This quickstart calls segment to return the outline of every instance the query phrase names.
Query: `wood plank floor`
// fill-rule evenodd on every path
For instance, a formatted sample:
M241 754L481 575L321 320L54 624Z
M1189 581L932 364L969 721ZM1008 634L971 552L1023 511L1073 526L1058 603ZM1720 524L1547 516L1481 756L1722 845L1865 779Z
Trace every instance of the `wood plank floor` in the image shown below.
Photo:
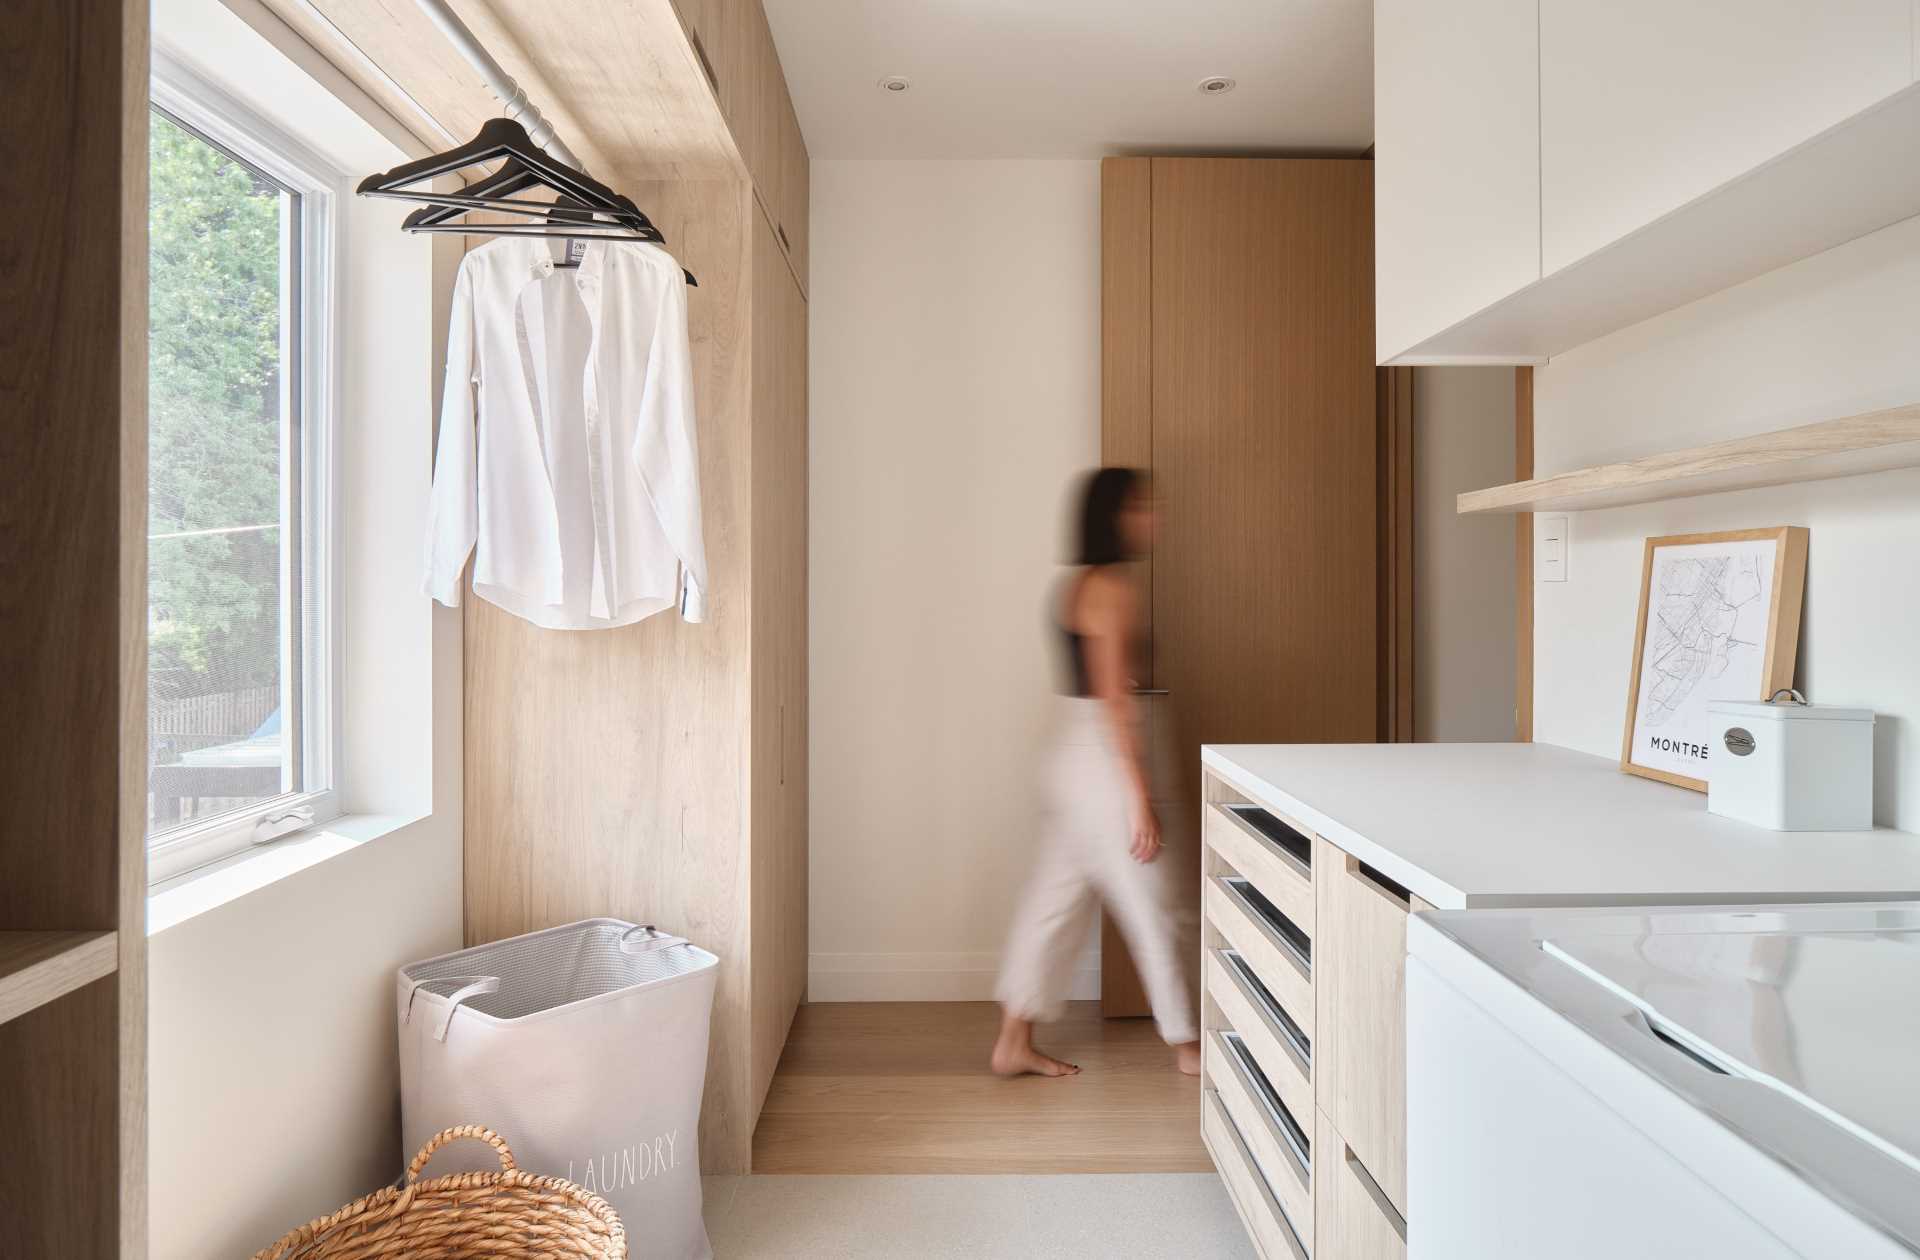
M1101 1020L1095 1002L1075 1002L1061 1021L1042 1029L1041 1048L1083 1067L1077 1078L999 1080L985 1066L999 1017L994 1003L815 1003L800 1007L755 1132L753 1158L755 1174L1211 1172L1198 1130L1199 1080L1180 1075L1149 1019Z

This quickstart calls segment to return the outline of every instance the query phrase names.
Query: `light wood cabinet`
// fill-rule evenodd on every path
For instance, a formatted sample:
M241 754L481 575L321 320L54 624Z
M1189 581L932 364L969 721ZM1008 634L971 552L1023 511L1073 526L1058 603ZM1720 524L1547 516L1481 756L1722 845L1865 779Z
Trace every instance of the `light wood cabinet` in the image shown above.
M810 182L807 149L761 0L675 0L677 11L706 73L733 140L785 257L790 261L804 296L807 280L807 216Z
M750 1069L754 1110L765 1098L795 1011L805 993L808 927L807 773L807 431L807 307L765 216L755 213L753 254L751 500L753 505L751 651L751 874L750 878L753 1035Z
M0 838L0 1256L138 1260L147 1254L146 1009L147 368L148 10L139 0L9 0L1 101L20 126L8 158L9 213L0 229L0 257L25 262L0 269L0 345L6 348L5 402L0 409L0 561L9 595L0 622L0 710L5 716L0 782L7 817Z
M1317 1094L1320 1106L1395 1206L1406 1212L1406 1181L1404 964L1409 895L1353 857L1321 839L1315 850L1317 929L1321 949L1315 989Z
M1540 87L1535 0L1463 0L1439 5L1427 0L1375 0L1376 329L1378 362L1384 362L1540 278Z
M1542 0L1539 6L1540 231L1544 271L1554 273L1903 89L1912 81L1912 0L1711 0L1677 5L1657 0Z
M1318 1116L1315 1143L1315 1204L1316 1254L1331 1260L1405 1260L1407 1252L1406 1220L1382 1193L1326 1114Z

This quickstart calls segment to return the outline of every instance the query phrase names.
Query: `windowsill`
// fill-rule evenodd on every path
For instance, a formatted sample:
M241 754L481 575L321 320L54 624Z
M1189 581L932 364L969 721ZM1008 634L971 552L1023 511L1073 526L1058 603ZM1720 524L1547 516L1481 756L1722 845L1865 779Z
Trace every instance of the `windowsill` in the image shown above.
M147 935L151 937L299 873L431 817L430 813L408 815L380 814L347 815L172 878L149 889Z

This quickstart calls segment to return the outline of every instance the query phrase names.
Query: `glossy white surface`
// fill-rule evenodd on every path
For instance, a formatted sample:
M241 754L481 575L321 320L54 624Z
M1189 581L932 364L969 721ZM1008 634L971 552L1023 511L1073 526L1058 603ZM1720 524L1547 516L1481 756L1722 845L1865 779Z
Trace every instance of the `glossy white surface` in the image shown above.
M1546 940L1542 948L1643 1011L1655 1026L1728 1072L1764 1082L1920 1171L1920 1087L1914 1080L1915 1058L1920 1052L1920 910L1860 908L1823 913L1819 929L1795 928L1803 916L1775 913L1711 916L1704 924L1682 915L1649 920L1650 932L1632 936L1571 936Z
M1243 793L1273 805L1438 908L1538 905L1638 905L1920 899L1920 836L1884 829L1862 832L1775 832L1708 813L1705 795L1622 774L1613 760L1538 743L1532 744L1216 745L1202 748L1203 763Z
M1879 1257L1920 1254L1920 1188L1913 1059L1920 904L1715 909L1496 911L1418 915L1409 926L1409 1195L1433 1246L1414 1257L1517 1253L1551 1225L1533 1206L1593 1196L1593 1179L1602 1179L1614 1216L1552 1255L1617 1255L1600 1245L1633 1237L1695 1241L1693 1254ZM1498 1226L1475 1220L1470 1201L1487 1179L1500 1181L1507 1201L1527 1204ZM1730 1243L1744 1221L1787 1249ZM1478 1106L1487 1122L1461 1133L1461 1106Z

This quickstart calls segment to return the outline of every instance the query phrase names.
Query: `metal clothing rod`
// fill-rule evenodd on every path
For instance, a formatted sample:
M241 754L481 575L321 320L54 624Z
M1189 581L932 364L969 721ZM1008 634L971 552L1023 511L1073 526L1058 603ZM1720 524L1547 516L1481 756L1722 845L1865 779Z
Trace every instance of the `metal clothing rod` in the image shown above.
M582 163L558 137L553 127L530 101L525 92L481 43L445 0L417 0L419 7L479 73L486 86L503 104L505 113L523 126L534 143L558 160L577 169L583 169Z

